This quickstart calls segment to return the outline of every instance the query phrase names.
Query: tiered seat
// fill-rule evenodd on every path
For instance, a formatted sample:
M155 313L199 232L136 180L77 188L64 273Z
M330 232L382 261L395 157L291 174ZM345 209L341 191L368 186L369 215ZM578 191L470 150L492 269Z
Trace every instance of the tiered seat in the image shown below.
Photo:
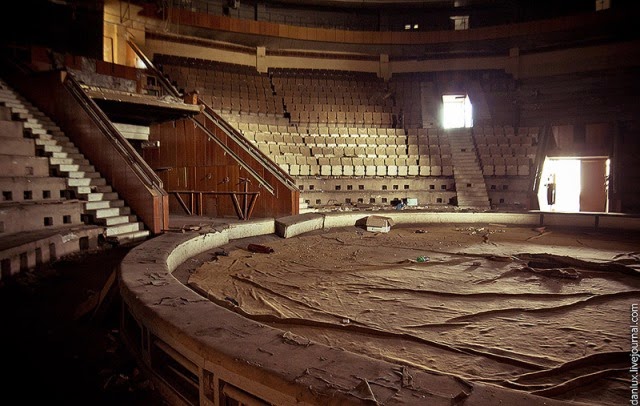
M419 171L422 176L453 176L453 165L451 153L451 147L445 134L441 129L433 128L429 129L419 129L409 130L408 142L410 151L415 152L419 155Z
M269 77L264 74L260 74L253 68L240 65L189 58L161 55L155 55L156 62L162 65L163 71L169 78L181 87L189 91L197 91L200 98L212 107L216 111L224 113L240 113L264 116L282 116L284 113L282 101L274 96Z
M519 127L516 132L512 126L485 126L475 128L473 132L478 152L485 176L529 176L532 162L537 152L537 143L539 132L539 127Z
M275 69L272 73L273 88L277 94L282 96L283 104L293 123L304 126L315 125L366 127L393 127L393 104L391 99L384 97L387 92L385 83L373 74L339 71L328 71L305 69Z
M188 66L177 65L173 59L164 57L164 71L181 84L198 90L206 102L209 89L226 89L232 93L220 93L221 100L210 99L214 108L262 152L296 179L302 190L315 178L327 179L326 189L341 192L335 196L326 195L327 200L385 203L392 200L401 189L404 194L420 194L421 202L431 204L447 204L455 194L451 149L446 139L435 130L418 129L421 122L421 102L420 87L407 80L386 83L374 74L342 71L299 69L274 69L269 72L270 89L262 82L265 98L274 96L284 108L283 117L256 116L237 94L256 94L248 90L239 71L254 77L242 66L222 80L223 84L209 83L209 72L203 72L202 63L194 61ZM353 194L343 195L347 190L341 189L341 180L351 178L369 179L359 191L360 195ZM412 178L402 185L402 189L387 188L389 178ZM378 196L380 190L385 190L385 197L372 197L366 194L374 193ZM306 199L309 204L323 199ZM202 79L206 86L197 87ZM444 179L442 184L438 183L439 177Z
M397 125L405 128L423 128L422 115L422 103L421 90L419 85L423 79L415 74L400 74L393 76L389 83L389 92L387 93L388 99L392 99L394 106L393 110L397 120L402 122Z

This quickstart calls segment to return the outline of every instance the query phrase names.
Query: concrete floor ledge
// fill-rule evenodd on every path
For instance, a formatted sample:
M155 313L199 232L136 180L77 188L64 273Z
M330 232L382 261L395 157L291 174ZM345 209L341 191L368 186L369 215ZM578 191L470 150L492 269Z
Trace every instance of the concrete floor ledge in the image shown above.
M494 213L466 212L462 213L448 212L390 211L378 211L376 212L318 213L310 213L276 219L276 233L283 238L291 238L315 230L352 226L371 215L378 215L391 218L397 225L418 224L495 224L526 226L553 226L575 228L640 230L640 216L608 213L570 213L533 211L525 213Z
M378 360L310 341L306 338L247 319L230 305L220 306L179 282L171 273L182 263L194 256L225 244L231 240L230 236L248 236L253 229L258 235L267 231L271 221L251 221L233 227L221 226L181 233L166 233L145 242L131 250L121 263L119 269L120 291L124 302L122 330L125 340L151 374L161 393L172 404L218 405L223 396L223 387L241 398L281 405L357 405L384 397L384 401L376 400L376 404L401 405L452 404L464 399L465 405L521 404L554 406L576 404L542 397L479 382L468 383L451 376ZM325 216L316 213L275 220L276 229L287 237L332 225L349 224L367 215L351 213L347 215ZM411 213L388 213L400 222L441 219L440 215L421 217ZM169 375L163 366L168 364L182 373ZM468 215L461 219L475 219L487 221L487 217ZM492 222L509 216L490 216ZM405 378L411 380L412 384L404 384ZM376 382L385 382L380 387Z
M310 231L322 229L324 228L324 221L325 215L314 213L308 213L299 215L283 217L276 219L276 234L284 238L290 238Z

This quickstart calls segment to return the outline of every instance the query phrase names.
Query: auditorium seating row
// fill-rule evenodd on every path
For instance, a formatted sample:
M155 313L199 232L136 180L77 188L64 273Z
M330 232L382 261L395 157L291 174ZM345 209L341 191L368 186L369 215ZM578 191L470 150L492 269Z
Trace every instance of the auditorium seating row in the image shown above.
M539 135L540 129L539 127L520 127L514 128L513 126L505 125L503 126L475 126L473 129L473 134L475 137L482 136L494 136L499 137L504 136L508 136L510 137L515 135L520 136L529 136L537 139Z
M171 72L171 77L177 80L187 81L197 87L201 87L215 89L220 89L228 91L247 92L251 93L268 91L272 92L269 78L265 76L257 76L257 77L235 74L231 77L213 76L202 77L204 73L200 74L190 74L186 75L169 67L169 72Z
M450 160L451 156L445 148L424 146L419 148L415 146L407 148L407 146L389 146L367 147L332 147L289 145L255 143L258 148L266 154L274 157L289 154L304 157L330 157L373 158L420 157L420 159L432 158L445 159Z
M301 99L294 101L290 97L288 101L286 97L283 103L290 112L298 111L317 112L386 112L390 114L392 110L391 107L387 107L376 104L369 104L369 101L355 99L347 103L343 101L344 99L337 98L331 103L307 103Z
M402 129L379 127L339 127L317 126L308 126L304 127L291 125L274 125L263 123L250 123L246 121L249 117L243 116L228 119L233 126L244 133L246 131L272 133L286 135L301 135L305 134L337 137L341 136L362 137L393 136L404 136L406 132Z
M279 102L279 98L274 98L272 92L268 89L264 89L260 88L251 90L238 88L227 88L208 86L210 87L202 86L197 84L194 86L190 86L190 90L197 90L199 94L208 95L216 95L223 94L229 97L233 97L243 99L251 99L268 100L277 99Z
M366 166L362 165L344 165L310 165L288 164L278 164L284 170L288 172L291 176L449 176L453 176L452 167L408 165L404 166L390 165L370 165Z
M529 136L512 135L506 136L475 136L476 145L481 146L487 146L491 147L496 146L500 147L507 146L529 146L533 145L536 141L533 137Z
M197 90L205 102L212 105L215 110L226 113L244 113L262 115L288 115L292 123L305 125L312 124L359 125L393 127L419 127L421 123L420 89L409 83L386 83L371 73L343 72L332 74L321 74L318 70L284 69L270 71L269 75L261 74L251 67L185 58L156 55L157 60L162 63L164 73L185 91Z
M483 159L485 157L524 157L535 158L537 151L537 146L523 146L478 146L477 148L479 156Z
M284 116L284 108L281 97L274 95L268 75L258 73L255 68L218 62L196 60L192 58L172 57L157 55L156 59L163 63L163 71L169 78L187 91L196 90L203 101L211 106L214 110L224 113L244 113L258 115ZM184 66L191 63L191 66Z
M232 123L246 138L257 146L261 151L293 176L453 176L451 149L446 134L439 130L420 131L420 135L407 136L404 129L365 127L345 127L278 125L247 123L243 121L246 116L238 115ZM410 133L418 134L418 130Z
M209 96L205 94L201 96L202 100L215 110L222 113L242 113L258 115L269 115L284 116L284 107L276 100L266 100L229 97Z
M505 158L499 157L482 158L482 165L483 175L488 176L529 176L531 172L531 166L532 160L528 157L507 157Z
M531 165L537 154L537 143L539 132L539 127L526 127L514 128L510 126L479 126L473 129L473 135L484 176L529 176L531 172Z
M392 77L388 84L388 92L385 96L390 96L387 100L392 99L394 106L394 112L399 115L403 114L403 126L408 129L413 128L423 128L422 109L422 92L420 84L425 78L415 78L409 74L399 74Z
M269 74L272 79L273 84L278 87L304 87L312 89L317 89L322 87L329 88L352 87L363 89L380 89L385 82L373 73L346 71L334 71L330 73L317 69L305 69L285 68L277 69L269 68Z
M384 127L389 127L393 125L393 117L391 113L371 112L355 112L351 111L347 112L341 111L336 112L316 111L302 111L294 110L290 112L290 122L304 125L315 124L319 125L322 124L346 126L364 126L366 125Z
M429 136L404 135L404 130L391 128L375 127L364 128L346 127L310 127L285 125L250 124L241 122L233 122L232 124L249 139L261 143L274 143L292 145L350 146L375 146L406 145L410 148L415 147L439 147L450 154L450 145L445 134L434 132Z
M245 137L256 144L270 150L273 154L284 153L297 153L307 156L317 155L336 156L413 156L434 156L451 157L451 147L445 144L439 145L435 139L432 144L426 144L418 145L406 144L406 137L402 136L394 137L341 137L275 134L271 133L258 133L246 132Z
M254 74L256 71L254 67L215 61L198 58L185 57L158 53L154 54L154 63L158 66L165 72L169 66L178 66L187 74L192 68L194 72L198 70L204 70L214 72L221 72L230 74L234 73L243 74Z
M287 82L282 81L276 74L271 75L275 92L284 97L287 111L291 113L292 122L301 123L334 123L344 125L357 124L364 124L368 126L380 126L421 127L420 97L419 86L416 92L414 83L412 90L407 90L408 100L399 100L405 97L405 84L392 85L393 78L387 84L373 73L362 73L348 72L343 80L333 80L333 89L327 78L316 77L317 72L313 70L289 69L287 73ZM304 113L298 115L297 111L322 112L336 112L336 118L330 115L326 117L313 115L308 116ZM339 112L368 113L381 113L380 117L374 114L363 116L358 115L347 117L337 116ZM334 102L322 103L328 97L333 97ZM333 104L333 107L322 107L323 104ZM407 85L406 89L412 88ZM331 92L327 93L328 88Z
M354 147L357 146L384 146L407 145L407 136L362 136L358 135L350 136L337 136L310 134L295 135L278 133L264 132L255 132L246 130L242 133L247 139L261 143L274 143L288 145L295 145L343 147L348 146Z

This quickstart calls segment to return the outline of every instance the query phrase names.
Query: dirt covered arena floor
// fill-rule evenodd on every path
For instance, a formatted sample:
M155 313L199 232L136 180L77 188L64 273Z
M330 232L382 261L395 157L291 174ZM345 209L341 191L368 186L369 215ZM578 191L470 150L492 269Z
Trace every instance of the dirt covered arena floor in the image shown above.
M173 275L211 300L255 320L326 345L412 367L453 375L470 382L480 381L556 399L596 405L620 405L629 403L631 390L630 327L631 307L640 303L640 235L615 232L489 225L430 225L394 226L389 233L374 233L357 226L309 233L287 240L271 235L238 240L186 261ZM252 245L267 247L271 252L257 252Z

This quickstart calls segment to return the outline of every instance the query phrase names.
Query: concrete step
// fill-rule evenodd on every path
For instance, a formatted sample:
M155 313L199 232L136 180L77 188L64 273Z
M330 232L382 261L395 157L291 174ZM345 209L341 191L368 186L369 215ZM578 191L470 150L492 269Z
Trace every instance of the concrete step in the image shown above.
M129 215L131 210L127 207L113 207L111 208L107 208L91 210L86 210L86 215L90 217L93 222L98 221L98 219L117 216L124 215Z
M77 194L86 195L92 193L108 193L113 192L112 186L104 184L106 185L97 185L77 186L73 187ZM111 200L113 199L108 199Z
M79 153L61 152L53 152L49 153L49 156L53 158L64 158L79 159L83 159L85 158L83 154L78 152Z
M106 237L115 236L121 234L145 230L142 222L135 222L133 223L128 223L118 224L111 226L106 227L105 234Z
M139 242L146 240L149 237L150 233L148 230L141 230L132 232L120 234L115 236L107 236L106 240L120 245Z
M124 201L120 199L114 199L116 200L93 201L87 201L85 204L85 211L100 210L104 209L117 208L125 207Z
M70 187L93 186L102 186L106 185L106 180L100 177L98 178L71 178L67 179L67 185Z
M71 147L67 146L65 147L58 145L45 145L41 147L39 147L43 150L48 153L59 152L76 153L80 153L80 151L75 147Z
M118 195L117 192L90 192L92 193L85 194L79 193L81 199L91 202L100 201L109 201L118 199Z
M25 109L25 107L20 103L14 99L10 97L7 96L3 96L0 100L6 107L8 107L13 110L14 109Z
M72 142L65 134L54 134L45 130L32 130L35 131L39 131L38 136L39 139L44 140L53 140L58 141L59 144L67 143ZM40 133L43 132L45 133Z
M49 157L49 163L52 165L90 165L90 162L85 158L63 158Z
M100 173L96 172L75 171L73 171L67 173L67 177L72 178L99 178L101 177Z
M75 143L74 145L71 141L60 141L54 138L48 139L41 137L39 137L34 140L35 145L40 146L52 146L71 147L75 147Z
M15 114L18 119L21 120L31 117L29 110L26 108L11 108L13 114Z
M64 164L56 165L58 171L63 172L95 172L95 167L92 165L88 164L78 164L72 163L74 164Z
M26 121L23 121L23 124L26 129L37 130L42 130L46 132L46 129L41 125L40 124ZM31 119L26 119L29 120Z
M127 223L134 223L138 221L135 215L118 215L116 216L104 217L95 219L95 223L98 224L108 226L112 226Z
M49 138L52 136L49 134L47 134L46 130L42 129L27 129L28 133L29 131L36 139L36 137L41 139L44 138Z

